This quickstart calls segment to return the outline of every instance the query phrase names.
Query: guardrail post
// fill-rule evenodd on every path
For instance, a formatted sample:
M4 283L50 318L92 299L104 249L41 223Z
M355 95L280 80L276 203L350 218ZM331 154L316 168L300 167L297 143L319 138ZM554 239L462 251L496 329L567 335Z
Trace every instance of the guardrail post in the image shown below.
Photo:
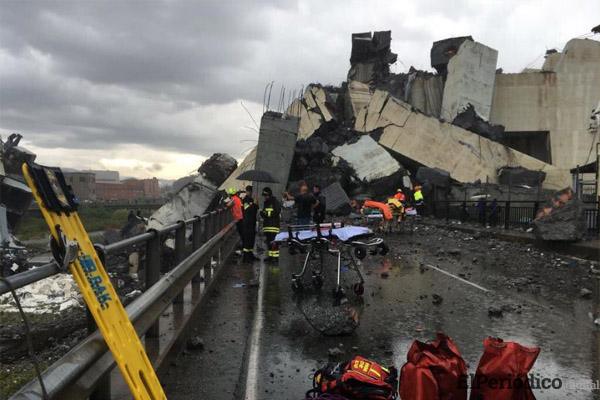
M161 239L159 234L156 230L152 230L154 236L146 242L145 285L146 290L156 283L160 278ZM146 337L154 338L159 336L159 322L158 320L146 331Z
M510 201L506 201L505 203L504 222L504 229L509 229L510 223Z
M227 213L223 212L225 211L221 209L219 212L220 214L220 228L222 229L226 224Z
M179 265L185 258L186 234L186 225L184 221L179 221L180 225L175 232L175 265ZM184 299L184 295L183 291L176 296L173 302L176 303L183 303Z
M199 217L195 217L195 219L192 225L192 247L194 251L200 248L205 241L203 241L204 234L203 229L203 222L204 220ZM195 283L201 282L201 274L199 269L198 275L197 273L192 279L192 282Z
M210 238L210 234L209 229L210 229L209 220L208 222L209 216L204 215L201 220L202 228L201 241L202 243L206 243L209 239Z
M533 214L531 220L534 221L537 215L537 213L539 209L539 202L537 201L534 202L533 210Z
M213 211L211 214L211 219L212 225L211 236L213 236L217 233L219 232L219 228L218 215L217 211Z
M91 394L89 398L91 400L100 400L107 399L111 397L111 382L110 373L107 373L100 379L94 390ZM97 325L91 313L86 306L87 331L88 335L90 335L97 330ZM95 243L94 247L99 258L101 262L105 269L107 269L106 258L106 253L103 245L96 245Z

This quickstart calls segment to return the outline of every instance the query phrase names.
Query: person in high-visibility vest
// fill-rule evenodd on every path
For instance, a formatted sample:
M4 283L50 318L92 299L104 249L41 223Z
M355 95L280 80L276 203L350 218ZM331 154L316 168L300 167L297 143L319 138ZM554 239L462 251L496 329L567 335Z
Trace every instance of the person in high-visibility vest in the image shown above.
M272 262L277 262L279 258L279 249L277 243L274 241L275 237L280 230L280 219L281 207L279 202L273 195L272 191L269 187L265 187L262 192L264 202L263 208L260 212L260 214L263 219L263 231L265 238L267 249L267 257L265 261Z
M424 197L422 193L422 188L420 185L416 185L414 188L413 196L415 203L416 208L419 215L423 215L424 207Z

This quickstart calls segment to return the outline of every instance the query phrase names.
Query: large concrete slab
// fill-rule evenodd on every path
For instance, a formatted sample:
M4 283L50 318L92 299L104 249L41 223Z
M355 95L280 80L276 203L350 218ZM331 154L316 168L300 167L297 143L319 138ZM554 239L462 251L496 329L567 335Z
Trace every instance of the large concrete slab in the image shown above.
M319 85L309 85L304 92L302 99L295 99L290 105L286 111L287 115L299 118L300 120L298 131L298 139L306 139L312 135L322 124L332 121L335 117L331 110L330 101L324 88Z
M331 152L336 156L341 158L348 162L355 171L358 178L363 181L368 182L392 175L402 168L400 164L380 145L374 139L366 135L360 138L357 142L336 147Z
M260 193L263 187L268 186L273 190L274 195L278 197L282 193L286 187L293 158L297 137L299 121L298 118L274 112L267 112L262 116L259 136L259 140L256 153L255 169L269 172L279 183L256 183L255 193Z
M465 40L460 46L456 54L448 61L446 81L444 87L441 115L446 121L452 121L459 112L470 103L481 117L488 120L490 116L496 71L498 52L493 49L475 41Z
M198 216L203 214L211 204L217 193L217 187L207 179L200 175L195 178L193 182L187 185L174 195L173 198L166 203L153 213L148 223L148 229L160 229L171 224Z
M363 109L357 119L355 129L364 132L369 132L379 128L383 130L379 143L389 149L425 166L443 169L449 172L453 178L461 182L486 181L486 177L492 183L497 182L497 170L504 166L520 166L532 170L546 172L544 187L551 189L560 189L569 185L570 181L569 175L551 165L461 128L414 111L410 105L393 97L387 92L378 90L374 94L367 108Z
M359 111L363 108L367 106L371 98L371 94L369 85L355 80L352 80L348 82L346 93L346 108L345 112L346 116L346 119L350 120L354 117L358 115Z

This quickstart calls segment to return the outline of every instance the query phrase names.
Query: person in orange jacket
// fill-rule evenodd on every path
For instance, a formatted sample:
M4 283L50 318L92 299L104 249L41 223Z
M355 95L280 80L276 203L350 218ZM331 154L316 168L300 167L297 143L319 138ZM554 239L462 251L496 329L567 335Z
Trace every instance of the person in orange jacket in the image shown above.
M228 188L227 191L229 198L227 202L226 201L226 206L231 209L232 217L236 224L236 228L240 237L240 240L243 240L243 222L242 201L239 196L239 192L234 188Z

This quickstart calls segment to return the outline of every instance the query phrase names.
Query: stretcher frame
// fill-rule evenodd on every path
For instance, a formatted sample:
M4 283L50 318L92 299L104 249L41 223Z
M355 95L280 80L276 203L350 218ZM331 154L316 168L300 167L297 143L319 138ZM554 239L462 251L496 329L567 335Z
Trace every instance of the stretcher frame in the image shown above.
M333 233L333 228L344 228L344 223L331 224L307 225L288 225L288 237L286 241L292 254L297 248L306 253L302 268L299 272L292 274L292 288L296 293L303 289L302 283L311 263L312 258L317 252L319 260L316 267L310 268L313 286L318 290L323 286L324 254L326 252L336 257L336 282L333 294L336 302L343 303L347 301L344 289L341 284L341 276L342 266L345 265L358 276L358 281L351 286L356 296L362 296L364 292L364 279L353 253L356 253L356 249L362 249L362 254L366 255L366 249L375 249L375 254L378 248L386 249L383 238L374 238L363 240L351 238L345 241L338 239ZM299 239L298 232L308 229L316 231L316 237L305 239ZM324 236L322 231L327 229L328 235Z

